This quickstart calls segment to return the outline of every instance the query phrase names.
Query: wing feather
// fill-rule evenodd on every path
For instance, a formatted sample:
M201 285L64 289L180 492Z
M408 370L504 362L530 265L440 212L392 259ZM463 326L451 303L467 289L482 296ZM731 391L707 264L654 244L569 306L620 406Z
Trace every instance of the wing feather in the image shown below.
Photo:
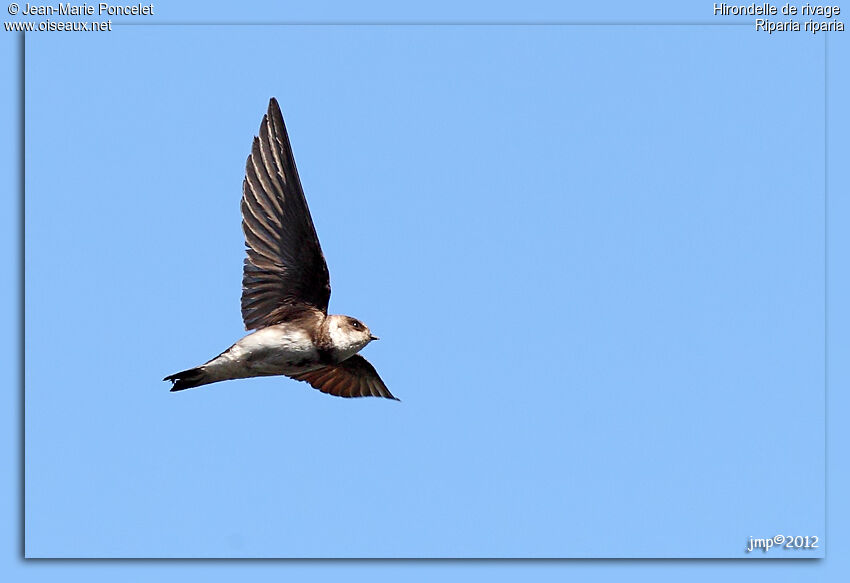
M330 292L329 275L300 181L283 119L277 101L272 97L247 161L241 206L247 255L243 270L242 315L247 330L257 329L278 323L306 308L326 313Z
M355 355L338 364L326 366L314 371L295 375L290 375L293 379L306 382L315 388L325 393L342 397L365 397L369 396L380 397L397 400L388 389L374 368L366 359L359 355Z

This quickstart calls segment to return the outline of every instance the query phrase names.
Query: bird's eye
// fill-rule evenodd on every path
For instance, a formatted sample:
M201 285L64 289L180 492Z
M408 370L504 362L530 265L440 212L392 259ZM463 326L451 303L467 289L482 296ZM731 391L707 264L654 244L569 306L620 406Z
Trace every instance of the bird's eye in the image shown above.
M360 323L355 321L355 322L352 323L353 328L357 330L359 330L361 327Z

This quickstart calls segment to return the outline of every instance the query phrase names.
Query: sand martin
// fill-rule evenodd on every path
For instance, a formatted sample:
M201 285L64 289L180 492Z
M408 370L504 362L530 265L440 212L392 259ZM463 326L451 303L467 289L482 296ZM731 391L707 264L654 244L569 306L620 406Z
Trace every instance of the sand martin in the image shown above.
M365 324L350 316L326 314L330 293L329 273L302 189L284 122L276 99L272 98L246 164L241 210L247 255L244 261L241 306L242 315L246 330L255 330L206 364L165 377L174 384L170 391L178 391L220 381L260 376L284 375L305 382L325 393L343 397L375 396L395 399L370 363L357 353L376 338Z

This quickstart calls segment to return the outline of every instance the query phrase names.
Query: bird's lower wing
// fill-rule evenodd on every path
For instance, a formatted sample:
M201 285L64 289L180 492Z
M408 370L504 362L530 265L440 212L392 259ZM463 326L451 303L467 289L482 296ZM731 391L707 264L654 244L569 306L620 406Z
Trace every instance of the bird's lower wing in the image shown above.
M390 392L374 368L366 359L359 355L355 355L338 364L326 366L311 372L288 376L296 380L307 382L313 387L325 393L342 397L365 397L369 396L382 397L397 400Z

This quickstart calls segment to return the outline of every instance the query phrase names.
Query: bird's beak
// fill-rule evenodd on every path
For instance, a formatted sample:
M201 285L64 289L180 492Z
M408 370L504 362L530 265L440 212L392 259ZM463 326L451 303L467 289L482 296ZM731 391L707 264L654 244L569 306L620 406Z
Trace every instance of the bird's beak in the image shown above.
M370 335L370 340L379 340L380 338L376 336L372 335Z

